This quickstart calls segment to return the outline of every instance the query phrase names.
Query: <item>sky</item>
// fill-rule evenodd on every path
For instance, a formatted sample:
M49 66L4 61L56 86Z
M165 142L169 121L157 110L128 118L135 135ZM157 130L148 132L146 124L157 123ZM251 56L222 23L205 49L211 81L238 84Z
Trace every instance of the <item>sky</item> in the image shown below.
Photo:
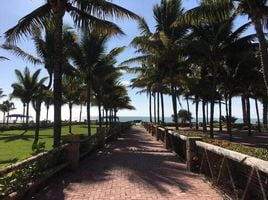
M36 8L44 3L44 0L10 0L2 2L0 9L0 44L4 43L3 35L6 30L17 24L18 20ZM10 61L0 61L0 88L2 88L5 94L9 95L12 91L11 83L17 82L14 71L16 69L23 70L27 65L32 72L38 69L42 69L41 74L42 77L47 76L46 70L41 66L35 66L1 49L0 50L0 55L8 57ZM115 20L116 23L122 28L125 33L125 36L118 36L113 38L109 43L107 49L111 49L120 46L127 46L127 50L118 57L118 63L135 56L134 49L129 46L130 41L139 34L137 22L132 20ZM113 0L113 2L128 9L145 18L151 29L153 31L155 26L152 10L153 6L161 1L159 0ZM132 100L132 105L137 109L133 111L123 110L118 113L119 116L149 116L148 107L148 100L145 94L137 94L138 90L129 88L129 95ZM34 54L35 53L31 39L24 38L18 45L19 46L26 51ZM233 115L239 118L242 118L242 112L240 104L240 99L234 97L233 102ZM169 118L172 114L171 97L165 96L164 100L165 102L165 115ZM183 0L183 6L186 10L197 6L198 0ZM12 100L17 108L10 113L22 114L22 105L20 101L12 98ZM136 75L124 74L122 78L122 83L128 85L130 80ZM68 108L66 105L62 107L62 119L64 120L69 118L69 113ZM73 119L77 121L79 114L79 106L74 106L73 113ZM45 119L46 113L45 107L42 105L41 120ZM253 102L251 102L252 114L252 118L256 117L255 109ZM49 119L53 121L53 107L51 107L49 113ZM93 107L92 110L92 116L97 116L97 108ZM237 19L236 26L243 24L244 19ZM194 116L195 106L191 102L190 109ZM72 25L70 19L66 16L65 21L68 25ZM35 115L34 110L30 107L30 115L34 117ZM186 109L186 102L182 99L182 108ZM215 116L218 116L218 108L216 105L215 112ZM86 111L84 107L83 112L83 119L86 115ZM0 99L0 103L8 98L8 97ZM262 111L260 108L260 114L262 117ZM201 109L198 114L201 116Z

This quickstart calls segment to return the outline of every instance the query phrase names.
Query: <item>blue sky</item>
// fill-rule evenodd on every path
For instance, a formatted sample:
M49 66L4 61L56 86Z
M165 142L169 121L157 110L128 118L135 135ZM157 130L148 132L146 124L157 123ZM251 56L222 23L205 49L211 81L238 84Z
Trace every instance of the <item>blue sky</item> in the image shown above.
M43 4L44 0L25 0L21 1L15 0L11 0L7 1L4 1L0 8L0 36L1 34L0 43L3 43L3 33L9 28L16 24L19 19L27 14L34 9ZM34 66L0 49L0 55L10 58L10 61L6 61L0 62L0 88L3 88L5 94L10 94L12 91L11 84L16 81L14 70L16 69L23 70L26 65L33 71L42 68L42 76L47 76L46 71L42 66ZM161 1L159 0L113 0L113 2L122 6L132 11L145 18L153 31L154 29L154 21L152 11L153 6ZM109 43L108 49L109 49L119 46L128 46L130 42L139 32L137 28L137 22L130 20L118 20L114 21L122 28L126 35L114 38ZM124 116L148 116L148 101L145 94L141 95L137 94L137 89L129 89L129 95L132 100L132 104L136 107L135 111L124 110L119 112L119 115ZM128 47L124 53L118 57L118 62L125 60L134 56L134 49ZM233 103L233 108L234 116L241 117L240 99L234 98ZM31 41L25 38L19 44L19 46L28 51L34 53ZM165 99L165 113L168 117L172 115L171 98L167 96ZM186 10L197 5L197 0L184 0L183 5ZM14 113L22 113L22 106L19 100L14 100L17 109L11 112ZM68 119L69 115L67 106L63 106L62 111L62 119ZM134 75L125 74L123 77L122 82L127 84ZM79 114L79 109L76 105L73 112L74 114L74 119L77 119ZM43 106L42 109L41 119L45 119L45 109ZM53 117L53 109L51 106L49 117L51 120ZM93 107L92 115L97 116L97 109ZM70 19L66 18L65 22L69 25L71 25ZM255 109L252 109L252 117L256 117ZM237 25L242 24L244 19L239 19ZM29 113L34 117L35 114L32 108ZM194 105L191 104L191 110L194 115ZM187 108L184 100L182 103L183 108ZM215 115L218 116L218 109L216 106ZM84 108L83 113L84 118L86 113ZM201 109L199 114L201 117ZM4 97L0 102L5 99Z

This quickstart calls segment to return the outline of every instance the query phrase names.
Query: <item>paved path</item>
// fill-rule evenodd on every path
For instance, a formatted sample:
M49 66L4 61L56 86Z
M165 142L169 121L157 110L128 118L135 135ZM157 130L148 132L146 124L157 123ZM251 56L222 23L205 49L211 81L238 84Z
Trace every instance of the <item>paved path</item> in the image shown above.
M172 153L163 148L162 144L158 142L152 137L142 128L135 126L124 137L119 139L106 147L103 151L97 153L83 160L78 170L72 173L67 172L52 181L50 185L38 194L31 198L41 200L45 199L54 200L68 199L73 200L159 200L215 200L219 200L223 198L197 175L187 172L184 164L180 162L178 158Z

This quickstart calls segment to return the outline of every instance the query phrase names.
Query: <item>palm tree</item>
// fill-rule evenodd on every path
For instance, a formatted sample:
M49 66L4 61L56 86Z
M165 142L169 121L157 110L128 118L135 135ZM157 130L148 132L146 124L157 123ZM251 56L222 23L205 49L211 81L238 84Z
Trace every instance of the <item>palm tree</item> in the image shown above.
M77 0L72 1L68 0L59 1L51 0L47 0L45 4L41 6L24 17L19 21L17 25L10 29L5 34L6 42L10 43L14 42L23 36L31 35L33 30L37 27L42 28L47 26L48 21L52 21L55 25L54 39L55 43L54 50L55 54L53 58L53 65L56 66L53 71L54 73L54 90L53 88L54 96L54 147L60 146L61 136L61 101L62 95L61 81L62 77L63 45L62 37L63 17L67 11L75 23L76 26L81 27L90 27L93 25L101 29L110 34L117 33L122 34L121 29L113 23L105 20L106 17L111 17L122 18L124 17L138 19L137 15L119 6L104 0L95 0L88 2Z
M14 83L11 85L13 88L12 96L16 98L20 98L22 102L24 102L26 105L26 132L28 128L29 112L29 104L33 97L36 91L42 86L46 79L47 78L43 78L39 80L39 76L41 69L36 70L32 75L27 67L26 66L23 72L23 73L20 71L16 69L15 72L17 79L18 82Z
M3 125L5 122L5 113L7 113L7 121L6 123L8 126L9 122L9 113L10 111L15 109L15 107L14 103L8 100L4 101L1 105L0 103L0 108L3 113Z
M44 90L44 103L46 107L47 112L46 113L46 120L48 123L48 119L49 109L52 104L53 106L53 92L50 90Z
M93 84L99 85L95 83L99 80L93 80L95 75L98 73L98 68L105 68L106 65L111 65L112 67L115 63L114 58L125 49L123 47L119 48L115 48L111 50L108 54L105 54L105 50L108 39L110 38L109 35L99 33L95 28L90 30L84 30L82 36L81 41L75 45L72 51L71 56L79 72L79 74L84 81L84 83L86 86L86 93L87 113L88 135L91 135L90 120L90 110L92 91ZM102 81L101 78L103 77L99 77L101 82L104 82L104 76Z
M63 76L62 84L63 88L63 101L68 104L69 110L69 133L72 133L72 110L73 104L77 103L79 99L80 95L80 85L81 81L78 78L70 76Z
M259 41L259 47L261 55L262 70L267 91L268 93L268 48L263 29L267 23L266 24L268 12L267 0L222 0L218 1L202 0L201 4L197 7L190 10L181 18L180 17L174 25L183 23L190 24L199 24L205 21L214 23L225 19L229 16L231 11L233 12L233 15L241 14L242 15L247 15L248 17L254 25L255 30Z

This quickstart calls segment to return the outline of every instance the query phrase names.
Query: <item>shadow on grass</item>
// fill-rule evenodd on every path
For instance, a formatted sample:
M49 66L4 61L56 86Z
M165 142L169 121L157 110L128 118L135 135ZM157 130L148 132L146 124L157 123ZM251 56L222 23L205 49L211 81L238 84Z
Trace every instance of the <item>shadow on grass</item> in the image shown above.
M28 131L25 131L20 134L1 134L2 138L1 136L0 141L2 140L7 143L7 142L11 142L17 140L32 141L30 140L34 139L34 134L30 135L26 135L24 134ZM39 139L49 138L53 138L53 136L44 135L40 134L42 135L39 135Z
M9 164L16 163L18 160L18 158L13 158L15 159L1 160L0 159L0 164Z

